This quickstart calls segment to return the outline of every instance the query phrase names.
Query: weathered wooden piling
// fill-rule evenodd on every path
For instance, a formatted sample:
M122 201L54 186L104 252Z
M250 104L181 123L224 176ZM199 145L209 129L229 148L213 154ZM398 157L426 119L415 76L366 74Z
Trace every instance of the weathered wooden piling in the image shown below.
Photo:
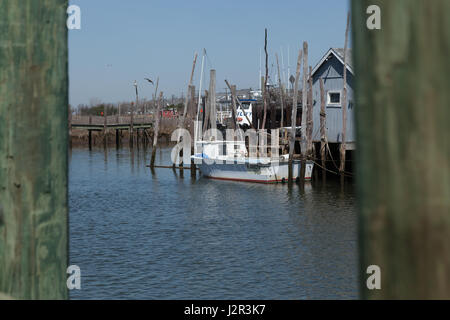
M307 158L310 159L310 160L314 158L312 135L313 133L313 94L312 89L313 91L312 76L312 68L313 67L309 66L308 80L307 91L307 118L306 125L307 123L306 132L306 136L307 144L306 142L307 150Z
M184 103L183 113L181 117L179 118L179 122L177 127L180 128L184 129L185 127L185 121L188 110L188 105L190 98L190 86L192 85L195 69L196 62L197 60L198 55L195 51L192 67L192 68L188 84L188 88L186 96ZM175 168L176 161L177 163L178 161L178 157L180 157L180 151L178 144L180 141L181 136L177 134L177 145L175 146L176 150L176 156L175 161L173 164L173 168ZM181 169L183 166L182 157L181 156L180 161Z
M154 132L153 143L150 168L154 168L155 162L157 145L159 130L161 115L162 103L163 93L161 90L157 105L155 117Z
M450 82L450 66L448 62L450 43L448 20L450 13L450 2L445 0L429 1L410 0L406 1L386 1L352 0L354 65L357 76L355 113L357 129L357 158L356 178L359 205L360 291L363 299L450 299L450 144L448 140L450 136L450 92L447 87ZM376 3L382 11L381 29L368 30L366 9ZM369 290L367 269L372 264L380 267L381 290Z
M131 102L130 109L130 120L129 137L129 144L131 148L133 148L134 136L134 106L133 102Z
M294 85L293 101L291 121L291 128L289 148L288 172L288 183L291 184L293 177L293 160L295 147L296 133L296 129L297 107L298 85L300 73L300 69L302 61L302 50L299 50L297 63L295 80Z
M276 53L276 57L278 76L278 82L280 93L280 102L281 112L280 127L284 127L284 90L283 86L281 82L281 77L279 63L278 56Z
M204 133L208 128L209 121L210 115L210 100L209 93L206 89L205 92L205 104L203 112L204 116L203 128L202 132Z
M153 109L156 110L157 106L157 100L158 94L157 96L159 84L159 77L157 77L155 88L155 90L153 96Z
M93 130L88 130L88 146L90 151L92 148L92 133L91 131ZM89 116L89 125L92 125L92 116Z
M237 117L237 111L236 102L239 101L239 100L236 93L236 85L230 85L228 81L226 80L225 79L226 86L230 89L232 105L232 126L233 130L240 129L238 123L237 125L237 120L236 115ZM241 108L248 122L249 121L250 122L247 116L244 111L244 108ZM239 139L244 139L244 137L242 137L241 130L239 130L240 135ZM253 126L252 124L252 128L254 128Z
M190 98L188 111L189 121L188 119L189 126L189 130L190 134L193 139L191 143L191 155L195 154L194 153L195 133L194 122L196 119L196 107L197 107L196 103L195 94L195 87L196 86L192 85L189 87L190 91ZM191 178L195 179L196 177L196 166L193 159L191 159L190 168L191 166Z
M92 150L92 130L88 130L88 146L89 150Z
M209 101L210 121L210 128L214 130L217 128L216 123L217 119L216 112L216 70L212 69L211 71L210 69L210 76L209 97Z
M68 55L66 18L67 1L57 0L41 1L0 1L1 22L0 27L0 37L2 41L0 53L0 136L0 292L16 299L68 299L68 293L66 284L68 259L67 175L68 125Z
M326 113L325 104L326 94L324 88L324 83L323 78L319 78L320 84L320 95L321 99L320 120L320 130L321 138L320 151L321 157L322 173L322 177L324 183L326 180L326 145L327 141L326 134Z
M187 114L188 108L188 104L190 100L190 96L191 92L190 88L192 85L195 69L197 59L198 55L199 54L195 53L194 56L191 73L190 76L188 84L188 93L184 102L184 105L183 114L181 119L183 122Z
M237 129L236 120L237 122L237 116L236 97L236 85L231 85L231 91L232 109L232 129L235 130Z
M195 96L196 89L195 85L191 85L190 87L189 85L190 97L189 104L187 113L188 119L188 126L187 126L191 132L192 138L194 135L193 129L194 131L194 129L191 122L195 120L196 118L196 110L197 106L196 99L196 94Z
M192 124L192 122L195 117L193 113L195 109L195 86L191 84L188 88L188 96L187 100L188 102L186 110L186 115L184 116L184 120L181 124L181 128L189 130L192 138L194 136L194 132ZM179 168L180 170L180 176L183 177L184 164L183 157L183 150L181 149L177 154L180 158ZM191 143L191 154L193 154L193 146ZM191 165L193 165L193 161L191 161Z
M135 104L131 103L131 109L130 136L130 147L133 148L135 140L134 123L134 114L135 110L138 110L138 105L139 101L138 94L138 90L137 81L134 81L135 90L136 98L136 102Z
M139 128L135 128L135 145L137 148L138 150L140 145L139 142L140 138L139 133L139 131L140 133Z
M262 97L264 97L265 93L265 77L263 76L261 76L260 80L261 84L260 85L262 89L261 88Z
M303 42L303 68L302 91L302 109L301 132L301 166L299 180L300 184L304 184L305 170L306 166L307 150L307 114L308 110L307 97L307 89L308 67L308 46L307 42Z
M269 101L268 100L268 92L267 88L268 80L268 62L267 41L267 29L265 29L265 43L264 47L265 55L265 73L263 91L263 100L264 108L263 119L261 129L264 130L267 116L267 109Z
M230 91L232 98L232 109L233 113L237 113L236 105L236 101L238 103L241 108L241 110L244 110L244 108L241 103L236 93L236 87L235 85L233 90L232 87L226 79L225 82ZM252 129L255 129L255 126L253 125L253 121L250 120L246 112L243 112L243 114ZM236 118L234 118L235 124L237 123L236 120Z
M103 114L104 119L103 134L103 138L104 146L106 147L108 142L107 129L107 111L106 102L104 105L104 112L103 110L104 116Z
M343 82L342 103L341 107L342 111L342 122L343 120L342 129L342 139L340 151L340 164L339 171L341 175L342 181L344 178L345 167L346 155L346 139L347 117L347 58L347 48L348 38L350 19L350 12L347 15L347 21L345 35L345 40L343 56L344 63L343 66Z

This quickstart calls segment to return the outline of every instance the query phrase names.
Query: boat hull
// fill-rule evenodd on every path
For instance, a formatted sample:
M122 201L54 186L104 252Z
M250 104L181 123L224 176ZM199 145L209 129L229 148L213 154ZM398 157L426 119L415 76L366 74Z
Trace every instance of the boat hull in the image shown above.
M258 163L254 164L247 162L236 161L232 163L207 163L203 158L202 161L198 166L203 176L213 179L239 181L261 183L272 183L288 181L288 162L273 162L266 164L262 164ZM300 161L293 161L293 179L295 180L300 174L301 165ZM313 167L313 163L307 163L305 170L305 180L311 180L312 171Z

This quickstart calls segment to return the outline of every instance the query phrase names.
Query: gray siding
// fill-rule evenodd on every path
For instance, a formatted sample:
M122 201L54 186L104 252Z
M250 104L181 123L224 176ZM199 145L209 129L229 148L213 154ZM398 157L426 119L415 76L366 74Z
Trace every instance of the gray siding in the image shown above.
M313 98L314 102L313 109L313 141L320 142L320 106L321 102L320 91L320 83L319 79L323 77L326 96L328 91L340 91L342 95L343 83L343 65L333 54L332 58L322 64L313 75ZM342 142L342 106L331 106L326 104L326 118L327 136L330 143ZM354 123L353 83L354 76L347 70L347 123L346 137L347 142L355 142Z

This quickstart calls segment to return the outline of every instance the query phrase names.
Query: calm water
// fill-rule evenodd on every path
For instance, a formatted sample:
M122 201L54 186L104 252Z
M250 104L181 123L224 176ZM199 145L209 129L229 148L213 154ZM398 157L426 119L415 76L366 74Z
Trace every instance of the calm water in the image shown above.
M71 291L71 299L298 299L357 298L357 259L355 198L351 185L343 192L338 183L331 181L325 185L315 184L307 186L303 192L296 185L290 190L286 184L264 185L211 180L203 178L192 181L188 170L183 178L169 169L159 169L153 174L145 165L149 163L150 150L131 153L127 148L103 150L72 149L70 157L70 263L80 265L82 276L82 289ZM163 148L157 152L158 164L169 164L170 148Z

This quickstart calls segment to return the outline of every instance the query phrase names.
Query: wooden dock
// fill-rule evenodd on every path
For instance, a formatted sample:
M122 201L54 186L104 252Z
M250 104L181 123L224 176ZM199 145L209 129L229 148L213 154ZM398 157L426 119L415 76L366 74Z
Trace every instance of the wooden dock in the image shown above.
M152 114L148 114L144 115L135 115L132 117L129 115L124 116L114 115L106 116L72 115L69 119L69 131L71 139L78 134L72 135L73 130L80 130L88 132L88 143L90 149L94 139L91 132L100 132L101 140L107 145L111 140L111 131L115 133L115 143L117 147L120 145L123 137L122 131L127 132L131 147L134 143L130 141L137 143L140 141L146 144L153 138L154 120ZM161 126L160 135L169 135L176 129L178 117L161 118Z
M107 128L121 130L129 130L131 125L131 116L123 116L113 115L105 117L103 116L87 116L73 115L70 124L72 128L97 131L101 131ZM133 128L140 129L153 127L153 115L133 115Z

